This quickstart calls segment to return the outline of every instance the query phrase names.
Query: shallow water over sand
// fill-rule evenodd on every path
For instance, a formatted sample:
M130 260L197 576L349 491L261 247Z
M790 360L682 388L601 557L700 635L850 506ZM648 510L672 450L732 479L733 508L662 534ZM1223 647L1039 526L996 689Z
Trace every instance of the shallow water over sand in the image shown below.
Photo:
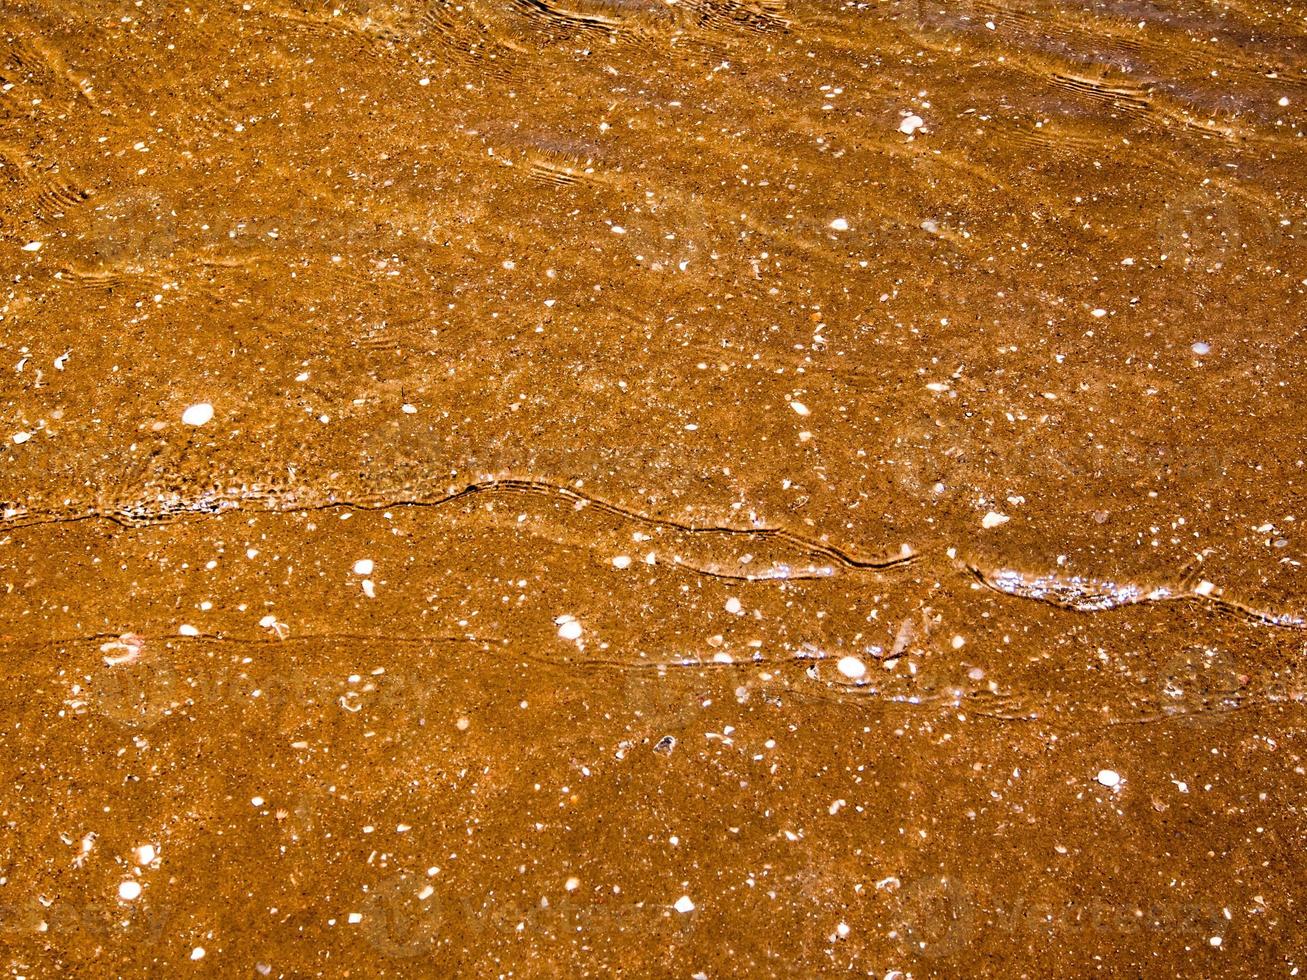
M1301 11L1276 5L1121 2L787 4L778 0L160 3L41 1L0 8L0 763L0 957L10 975L427 976L1290 976L1302 968L1307 584L1304 562L1307 66Z

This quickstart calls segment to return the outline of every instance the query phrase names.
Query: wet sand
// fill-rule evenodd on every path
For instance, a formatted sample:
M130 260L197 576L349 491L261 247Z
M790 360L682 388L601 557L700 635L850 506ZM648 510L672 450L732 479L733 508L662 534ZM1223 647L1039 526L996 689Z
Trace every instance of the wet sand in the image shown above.
M1300 11L1268 5L1122 2L792 4L774 0L203 3L41 0L0 7L0 831L0 953L9 976L1248 976L1295 976L1304 964L1307 607L1303 331L1307 313L1307 53Z

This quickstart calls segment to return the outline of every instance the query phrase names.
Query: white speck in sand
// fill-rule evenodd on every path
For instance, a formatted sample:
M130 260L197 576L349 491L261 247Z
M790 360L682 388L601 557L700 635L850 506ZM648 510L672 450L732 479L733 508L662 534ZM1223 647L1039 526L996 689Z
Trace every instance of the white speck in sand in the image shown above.
M157 855L156 848L151 844L144 844L137 847L135 851L135 857L138 864L145 866L152 864Z
M17 432L12 437L12 441L16 444L20 445L29 441L31 437L31 433L27 432Z
M1212 595L1216 587L1214 583L1206 580L1201 580L1198 585L1194 588L1194 593L1204 597Z
M39 251L42 246L41 241L32 241L27 243L22 247L24 251L31 252Z
M189 637L195 637L200 635L199 630L195 627L189 624L183 624L179 626L178 631L179 635Z
M742 602L736 597L730 597L725 604L725 608L727 612L738 615L743 611Z
M557 618L555 621L559 626L558 633L559 637L565 640L573 641L577 640L581 637L583 630L581 624L570 615L565 615Z
M982 520L982 527L986 529L991 529L1008 522L1011 519L1007 516L994 511L989 511Z
M181 416L184 424L192 426L202 426L209 422L214 416L214 409L210 403L197 403L186 408Z
M1193 344L1191 348L1196 355L1203 356L1208 355L1212 349L1209 343L1199 341Z
M1097 318L1101 318L1107 315L1107 310L1102 308L1096 308L1091 311L1091 315Z
M402 411L406 414L417 414L417 408L413 404L409 403L402 404Z
M966 641L964 637L960 635L953 635L951 642L953 649L960 649L964 646Z
M804 403L794 400L789 403L792 410L802 417L806 417L810 415L810 410Z
M1213 947L1220 947L1223 941L1221 936L1212 936L1209 940L1209 945Z
M903 119L899 126L899 131L906 135L913 135L916 131L924 126L924 121L919 115L911 114Z
M618 555L613 558L612 561L613 566L618 569L626 569L631 565L632 561L630 557L626 555Z
M363 579L361 584L363 593L369 598L375 598L375 585L371 579Z
M842 232L849 230L849 222L844 218L840 217L831 221L829 227L833 230Z
M358 924L362 922L362 913L352 912L348 914L348 920L349 924Z
M353 565L353 573L360 576L370 576L374 570L374 562L372 559L364 558L356 561Z
M675 910L683 914L694 911L696 907L694 902L690 899L688 895L683 895L674 905Z
M841 921L837 926L836 933L842 939L847 938L851 930L847 923Z
M1102 785L1109 788L1115 788L1121 784L1121 776L1116 771L1109 769L1103 769L1098 772L1095 779Z
M142 887L138 882L129 880L121 883L118 887L118 895L121 900L126 901L133 901L141 895L142 891Z
M838 661L837 668L845 677L855 680L862 677L866 673L866 668L862 661L856 657L852 656L845 656Z
M455 727L460 731L466 731L470 726L470 720L465 717L461 717L455 722Z
M576 890L580 885L580 879L575 877L569 877L565 883L565 889L570 892Z
M190 960L197 961L203 959L206 954L205 948L197 946L192 951L190 955Z

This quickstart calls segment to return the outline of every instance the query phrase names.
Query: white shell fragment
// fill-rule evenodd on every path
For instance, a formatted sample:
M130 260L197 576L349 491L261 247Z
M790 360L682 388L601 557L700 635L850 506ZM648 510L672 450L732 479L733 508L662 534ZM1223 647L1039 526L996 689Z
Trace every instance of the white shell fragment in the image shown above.
M837 668L842 675L852 680L856 680L864 676L866 672L866 668L863 662L855 656L845 656L840 659L837 664Z
M564 615L555 619L555 623L559 626L558 633L559 637L565 640L572 641L578 640L582 636L583 630L582 626L575 618L570 615Z
M194 404L186 408L181 416L184 424L192 426L203 426L214 418L214 410L211 404L203 402Z

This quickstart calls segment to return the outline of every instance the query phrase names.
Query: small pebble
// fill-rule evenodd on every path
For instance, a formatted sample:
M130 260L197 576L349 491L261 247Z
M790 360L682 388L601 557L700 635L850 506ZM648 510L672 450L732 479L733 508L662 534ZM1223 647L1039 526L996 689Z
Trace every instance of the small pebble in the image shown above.
M559 637L565 640L572 641L578 640L583 633L583 629L580 623L573 618L568 617L560 623L558 633Z
M1011 519L1007 516L994 511L990 511L982 518L982 527L986 529L991 529L1008 522Z
M126 901L133 901L138 898L142 892L142 887L138 882L129 880L121 883L118 888L118 894L120 899Z
M906 135L912 135L919 129L924 126L924 120L918 115L912 114L903 119L899 126L899 131Z
M353 573L360 576L370 576L374 570L374 561L371 559L364 558L356 561L353 565Z
M1193 344L1191 349L1196 355L1203 356L1208 355L1212 349L1209 343L1199 341Z
M675 903L674 908L682 914L694 911L696 907L694 902L690 899L688 895L684 895Z
M831 221L829 227L836 231L845 231L849 230L849 224L846 219L841 217Z

